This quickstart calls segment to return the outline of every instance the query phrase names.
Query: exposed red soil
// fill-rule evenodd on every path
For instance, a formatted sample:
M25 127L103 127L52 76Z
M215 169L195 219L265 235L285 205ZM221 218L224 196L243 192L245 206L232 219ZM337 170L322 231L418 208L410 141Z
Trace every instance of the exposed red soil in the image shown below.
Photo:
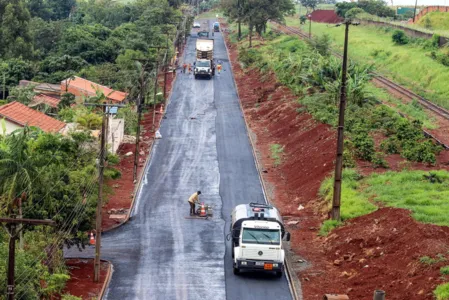
M311 13L311 17L312 21L316 22L325 23L333 23L331 24L343 22L344 19L338 16L334 10L316 10Z
M68 293L74 296L80 297L85 300L97 299L105 282L109 266L109 263L104 261L101 262L99 282L95 283L93 280L94 274L94 263L93 259L66 259L66 265L69 270L71 278L68 282L64 291L62 294Z
M334 170L336 132L332 127L314 121L309 114L302 112L293 95L287 88L277 84L274 74L263 75L254 70L243 70L237 60L238 56L237 46L230 43L229 39L225 36L240 98L250 130L255 136L256 150L263 168L262 177L269 187L275 188L270 198L284 215L298 220L300 224L289 226L289 230L292 234L291 249L303 259L302 265L294 261L294 267L301 282L304 299L321 299L325 293L349 294L350 299L372 299L374 289L386 289L388 299L432 299L432 291L441 281L438 277L438 265L427 267L417 264L417 257L426 255L434 256L438 253L447 254L448 228L430 225L420 224L411 219L407 211L398 209L382 208L371 214L349 221L348 225L337 230L326 239L318 236L320 224L328 217L326 212L322 212L323 204L318 195L318 190L322 180ZM442 151L436 167L426 166L422 164L408 164L408 168L429 170L447 167L440 164L448 161L448 151ZM276 143L283 146L282 163L277 167L271 157L270 144ZM386 158L394 170L402 169L404 160L398 155L393 155ZM358 161L358 167L362 173L382 172L386 169L374 169L369 163ZM348 252L354 253L350 262L343 257ZM338 266L334 266L333 262L340 257L344 261ZM358 262L362 258L368 261L364 264ZM227 28L226 24L222 22L222 28ZM305 209L298 209L301 204Z

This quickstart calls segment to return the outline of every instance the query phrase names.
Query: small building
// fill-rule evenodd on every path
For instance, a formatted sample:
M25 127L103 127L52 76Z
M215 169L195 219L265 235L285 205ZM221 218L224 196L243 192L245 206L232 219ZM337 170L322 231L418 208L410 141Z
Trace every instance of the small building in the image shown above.
M34 86L33 91L37 94L45 95L54 98L59 99L61 95L61 89L60 85L57 84L43 83L34 82L26 80L20 80L19 85L19 86L23 87L27 86L32 85Z
M10 103L0 106L0 119L5 119L6 130L6 134L10 134L17 129L25 127L26 125L31 126L37 127L46 132L52 132L56 133L62 131L66 125L64 122L58 120L48 116L45 114L35 110L26 106L21 103L15 101Z
M60 87L61 93L70 93L74 94L77 100L81 99L85 97L91 97L96 96L96 91L101 91L106 97L110 101L117 104L124 103L128 94L124 92L114 90L108 87L100 85L91 81L75 76L62 81Z

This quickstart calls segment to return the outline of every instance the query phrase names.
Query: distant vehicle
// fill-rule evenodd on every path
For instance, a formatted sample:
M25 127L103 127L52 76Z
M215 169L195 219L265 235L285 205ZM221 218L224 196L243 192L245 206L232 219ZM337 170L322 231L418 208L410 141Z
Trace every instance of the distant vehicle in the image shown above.
M193 28L200 28L201 26L202 25L198 22L194 22L193 24Z
M216 22L213 24L214 32L219 32L220 30L219 29L220 27L218 26L220 26L218 22Z
M199 31L197 35L199 36L197 37L204 37L208 38L209 36L209 32L207 31Z
M264 271L275 272L276 276L281 277L283 273L285 253L282 244L282 239L290 241L290 234L286 231L281 217L278 210L271 205L255 203L237 205L232 212L230 234L232 241L232 248L233 270L235 275L239 274L241 270L256 271Z
M194 71L194 76L196 80L199 77L206 77L210 79L214 76L215 72L215 66L213 60L214 39L197 39L196 46L196 61Z

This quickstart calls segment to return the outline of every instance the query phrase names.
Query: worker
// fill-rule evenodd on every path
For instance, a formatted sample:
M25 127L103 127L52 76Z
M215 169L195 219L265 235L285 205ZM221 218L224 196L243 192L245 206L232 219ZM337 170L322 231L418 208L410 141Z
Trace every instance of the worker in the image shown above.
M195 203L199 203L199 196L201 193L201 191L198 191L196 192L190 196L188 201L190 206L190 216L195 215Z
M188 67L189 74L191 74L192 68L191 64L189 62Z
M187 72L186 71L187 65L185 62L183 65L183 73Z
M219 63L217 66L218 74L220 74L222 67L223 66Z

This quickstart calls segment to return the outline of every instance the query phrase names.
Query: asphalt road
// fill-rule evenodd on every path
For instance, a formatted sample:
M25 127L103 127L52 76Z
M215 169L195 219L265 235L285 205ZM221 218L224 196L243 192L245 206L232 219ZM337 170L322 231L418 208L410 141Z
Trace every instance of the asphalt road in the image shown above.
M232 300L269 299L292 299L287 280L284 275L280 280L271 274L258 274L250 273L237 276L232 274L231 245L226 239L229 229L231 211L236 205L251 202L265 202L264 197L247 134L232 75L224 42L220 33L215 33L215 57L223 62L223 72L211 80L194 80L193 75L178 74L167 110L167 118L163 121L160 131L163 137L155 143L151 160L146 169L142 184L129 222L113 231L104 234L102 240L102 258L113 261L114 271L105 299L183 299L190 300L228 299ZM188 197L197 190L202 190L200 201L214 206L214 216L211 220L189 219ZM188 39L184 61L194 63L196 36ZM80 253L72 250L66 255L79 257ZM80 255L88 256L92 253L90 249Z

